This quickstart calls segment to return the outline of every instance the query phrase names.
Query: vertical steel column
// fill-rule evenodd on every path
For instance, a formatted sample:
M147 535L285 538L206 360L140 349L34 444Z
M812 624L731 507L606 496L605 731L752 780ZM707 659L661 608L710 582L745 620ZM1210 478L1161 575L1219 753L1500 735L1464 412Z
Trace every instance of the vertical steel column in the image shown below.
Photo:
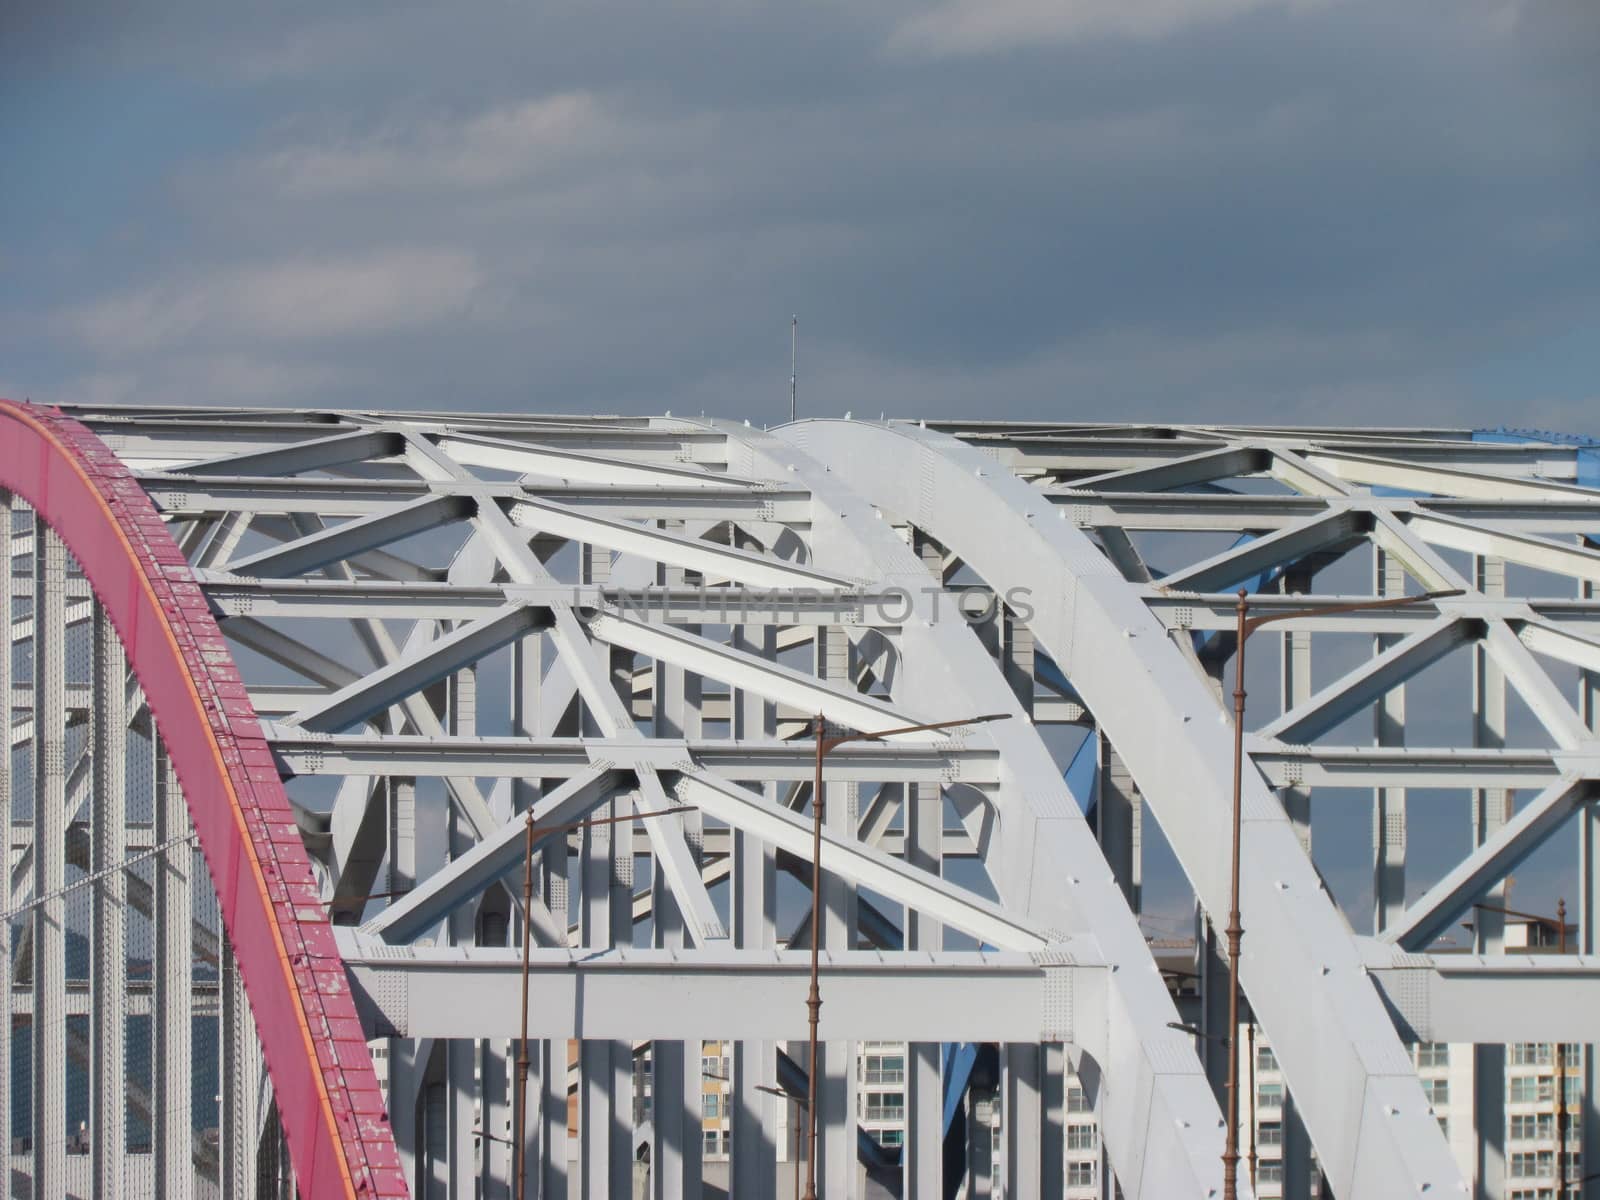
M579 1196L584 1200L622 1200L631 1193L631 1045L626 1041L585 1040L580 1043ZM628 944L617 936L619 925L626 922L631 929L631 910L618 914L613 900L614 858L619 837L631 841L631 826L594 825L582 830L582 946L599 949ZM622 799L609 806L614 815L627 800Z
M703 1173L701 1041L677 1043L656 1042L652 1050L655 1146L652 1151L651 1173L654 1195L662 1200L699 1196ZM701 679L674 664L654 659L652 709L656 737L693 738L701 732ZM683 915L657 861L652 872L652 911L655 925L654 945L665 948L681 948L686 943ZM682 568L663 564L657 568L657 584L672 588L689 586ZM685 814L684 828L693 849L700 836L699 814ZM661 528L681 532L682 521L662 521ZM685 626L687 632L698 633L698 626Z
M1579 925L1580 953L1591 956L1600 952L1600 808L1591 803L1577 814L1580 834ZM1583 1046L1581 1066L1584 1094L1579 1119L1581 1123L1581 1176L1593 1175L1600 1157L1600 1065L1600 1047L1592 1044ZM1592 731L1600 729L1600 673L1580 669L1578 680L1578 710L1586 727ZM1600 592L1592 582L1582 580L1578 586L1579 598L1592 602ZM1600 1180L1592 1179L1582 1187L1584 1197L1600 1195ZM1593 546L1586 538L1585 546Z
M902 1154L903 1196L943 1196L943 1098L941 1084L941 1045L935 1041L909 1044L906 1055L906 1138ZM909 864L942 876L942 840L944 809L943 789L937 784L906 784L904 813L905 857ZM943 948L943 925L926 915L907 909L904 920L904 942L906 950L937 951Z
M1199 986L1201 1030L1208 1036L1198 1039L1198 1051L1213 1091L1222 1103L1228 1064L1226 1048L1238 1035L1228 1033L1229 972L1215 928L1197 901L1196 910L1196 973Z
M732 1064L733 1088L731 1195L765 1196L772 1192L777 1164L776 1132L778 1101L767 1089L776 1087L776 1043L744 1040L733 1044ZM737 948L769 950L776 945L776 853L771 845L740 831L733 834L732 916L733 938ZM736 688L731 697L732 734L740 741L775 736L776 708L754 692ZM734 648L773 659L777 656L775 631L758 626L744 626L733 629ZM776 784L763 785L768 803L777 805Z
M1002 1069L1004 1084L1003 1130L1006 1146L1005 1173L1005 1200L1042 1200L1041 1183L1041 1154L1043 1147L1041 1093L1041 1045L1028 1043L1006 1043L1003 1048L1004 1058Z
M35 906L32 922L33 1180L34 1196L52 1199L64 1193L66 1182L66 1051L65 900L59 894L65 882L66 805L65 794L65 548L57 534L35 515L34 523L34 623L33 686L34 809L33 813Z
M1505 1194L1506 1171L1505 1144L1506 1051L1503 1043L1474 1046L1474 1122L1477 1134L1476 1195L1480 1200L1500 1200ZM1506 685L1501 669L1480 644L1473 648L1474 714L1474 746L1500 749L1506 742ZM1501 827L1510 816L1511 793L1504 789L1480 789L1473 794L1472 844L1479 847ZM1492 909L1479 909L1473 914L1475 952L1497 954L1504 950L1504 916ZM1473 557L1474 584L1485 597L1497 598L1505 596L1505 562L1497 558ZM1485 897L1489 904L1504 905L1504 885L1498 884Z
M1374 792L1373 829L1374 863L1374 928L1379 934L1402 914L1405 904L1406 831L1406 789L1395 787L1379 787ZM1397 747L1405 744L1405 688L1401 684L1379 698L1375 706L1374 743L1380 747ZM1381 548L1374 547L1374 592L1378 597L1403 595L1406 575L1401 564ZM1374 655L1380 654L1398 641L1398 635L1378 635L1374 640Z
M1001 663L1006 680L1022 705L1024 712L1032 718L1033 708L1036 648L1032 630L1008 608L999 606L997 616L1001 631Z
M820 1112L817 1172L820 1194L831 1200L844 1200L857 1194L856 1044L849 1040L825 1042L823 1075L818 1088ZM822 947L825 953L853 949L858 924L855 886L838 877L824 874ZM841 687L850 687L850 643L842 627L818 626L816 632L817 675ZM826 784L825 827L838 838L852 840L858 836L858 788L853 783Z
M1279 635L1281 667L1280 711L1286 713L1310 698L1312 691L1312 637L1308 631L1287 629ZM1283 789L1280 796L1287 815L1295 827L1308 854L1311 850L1311 792L1309 788L1290 786ZM1310 592L1311 578L1306 572L1287 572L1281 583L1282 594L1302 595Z
M476 1132L480 1120L486 1120L488 1112L479 1110L478 1062L482 1046L478 1039L454 1038L445 1043L445 1064L448 1194L452 1197L474 1195L480 1149L487 1160L487 1144ZM449 675L445 699L444 727L454 736L476 736L477 667L471 666ZM472 946L478 941L478 912L483 902L481 897L452 909L448 924L451 945ZM449 857L453 859L470 850L475 841L455 805L449 805L446 816Z
M259 1118L255 1104L259 1091L260 1055L252 1016L231 942L224 936L220 949L220 987L221 997L220 1048L222 1064L220 1130L221 1165L218 1175L223 1196L248 1196L258 1172Z
M1287 1200L1309 1200L1313 1176L1310 1140L1292 1096L1286 1093L1283 1099L1282 1126L1283 1197ZM1312 673L1313 666L1312 635L1304 630L1286 630L1281 635L1281 712L1287 712L1308 700L1313 692ZM1290 786L1279 793L1285 810L1297 832L1308 856L1312 853L1313 838L1312 793L1311 788ZM1305 594L1311 591L1311 576L1305 572L1289 572L1282 580L1282 591L1286 594ZM1258 1131L1252 1127L1250 1134L1254 1146Z
M0 742L0 845L5 851L8 868L13 836L12 736L15 694L12 676L14 647L12 623L14 613L13 506L11 493L0 488L0 612L4 618L4 630L0 637ZM8 920L0 925L0 1041L0 1107L0 1179L8 1181L12 1178L11 1153L14 1114L12 1088L14 978L12 953L13 927Z
M529 1197L567 1197L567 1043L542 1040L530 1046L530 1070L527 1090L528 1120L513 1112L513 1129L527 1129L527 1139L519 1152ZM511 685L511 727L513 734L532 738L552 731L542 727L540 698L545 644L544 634L533 634L514 643ZM545 900L558 924L565 927L568 919L567 839L553 837L534 867L535 895ZM512 781L512 812L525 813L542 794L542 781L518 777Z
M1142 840L1142 805L1130 772L1107 738L1103 735L1098 738L1099 768L1096 774L1096 831L1105 856L1132 911L1139 913L1142 882L1141 844Z
M993 1168L994 1134L991 1122L994 1107L998 1102L998 1096L969 1089L966 1102L967 1122L967 1160L968 1174L966 1194L969 1200L987 1200L993 1193Z
M444 1108L447 1193L450 1197L474 1195L479 1139L475 1132L479 1118L477 1107L477 1063L480 1041L470 1038L450 1038L443 1046L445 1099ZM449 924L451 945L470 946L476 942L476 902L458 906L450 913ZM453 805L447 813L447 828L452 858L464 853L473 843Z
M126 911L128 890L126 872L114 868L126 858L126 667L120 642L103 608L95 604L93 622L93 665L91 841L92 869L99 878L92 896L91 1018L92 1110L91 1126L92 1184L96 1196L113 1197L119 1194L125 1156L127 1097L124 999L127 993ZM231 1075L225 1072L220 1082L224 1092L231 1085Z
M195 847L186 839L155 857L155 948L152 1025L153 1041L152 1097L156 1182L161 1195L172 1200L184 1200L191 1195L194 1182L191 1060L192 1004L192 901L189 883ZM188 834L188 816L175 773L164 746L157 740L155 834L157 846Z
M416 1040L406 1038L388 1038L387 1104L403 1171L415 1190L420 1178L419 1168L417 1106L419 1084L417 1073L426 1065L417 1060L423 1049ZM393 896L409 891L416 882L415 779L390 777L384 786L386 810L387 870L386 889Z
M1061 1043L1045 1043L1041 1048L1040 1123L1040 1195L1051 1200L1062 1195L1065 1188L1066 1116L1066 1049Z

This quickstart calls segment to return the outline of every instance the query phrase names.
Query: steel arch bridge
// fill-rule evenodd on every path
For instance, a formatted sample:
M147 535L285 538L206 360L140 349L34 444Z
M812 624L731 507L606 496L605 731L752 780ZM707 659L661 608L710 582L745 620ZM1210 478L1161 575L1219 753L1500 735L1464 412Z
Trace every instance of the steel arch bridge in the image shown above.
M0 402L0 509L9 543L9 653L0 656L10 752L0 758L0 827L10 851L0 1177L23 1196L509 1197L518 1171L538 1197L702 1196L702 1043L728 1045L732 1196L787 1195L780 1134L807 1082L799 1068L810 939L822 945L821 1194L862 1195L864 1175L903 1197L1066 1194L1066 1080L1087 1093L1103 1140L1106 1194L1153 1198L1220 1195L1226 994L1208 922L1227 915L1232 726L1222 700L1238 587L1262 610L1298 610L1253 650L1244 793L1243 990L1287 1081L1283 1194L1371 1198L1463 1194L1505 1151L1490 1131L1465 1163L1452 1150L1415 1073L1408 1042L1474 1043L1482 1131L1502 1118L1505 1043L1599 1043L1593 844L1600 658L1600 471L1588 444L1547 434L1042 423L804 421L771 430L713 420L139 407L59 409ZM1502 914L1480 907L1465 950L1440 937L1552 838L1572 848L1581 953L1558 959L1506 950ZM1173 987L1139 922L1147 810L1199 913L1192 982ZM1314 814L1373 811L1372 933L1353 930L1310 858ZM809 923L811 714L863 733L993 711L1012 721L843 746L828 759L822 928ZM905 1042L904 1147L886 1154L858 1127L858 1045ZM1406 886L1408 790L1458 815L1463 854L1428 887ZM999 1169L945 1147L980 1098L960 1047L994 1046ZM523 928L530 930L532 1070L526 1118L512 1109ZM640 820L539 836L530 904L521 888L526 813L542 828L604 813ZM1410 589L1461 594L1393 611L1322 611ZM1587 1051L1583 1143L1600 1147Z

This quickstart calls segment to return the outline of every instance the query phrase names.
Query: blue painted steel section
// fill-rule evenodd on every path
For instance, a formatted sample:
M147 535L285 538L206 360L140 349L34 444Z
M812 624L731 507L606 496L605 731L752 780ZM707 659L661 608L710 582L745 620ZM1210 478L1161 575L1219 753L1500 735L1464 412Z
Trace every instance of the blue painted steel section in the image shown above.
M944 1058L942 1076L944 1080L943 1133L948 1137L953 1122L969 1083L973 1067L978 1058L978 1045L971 1043L946 1043L944 1047Z
M1600 441L1588 437L1547 431L1510 429L1503 426L1492 430L1475 430L1471 440L1478 442L1509 444L1522 444L1537 442L1575 447L1576 451L1576 483L1582 487L1600 489Z

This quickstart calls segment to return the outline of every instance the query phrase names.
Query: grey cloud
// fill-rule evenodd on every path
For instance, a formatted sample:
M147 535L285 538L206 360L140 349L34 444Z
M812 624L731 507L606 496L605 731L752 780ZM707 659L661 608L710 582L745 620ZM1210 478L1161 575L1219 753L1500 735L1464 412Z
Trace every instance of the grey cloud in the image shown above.
M1011 0L1009 34L907 53L907 30L970 11L962 4L736 9L701 4L479 6L291 7L241 30L216 20L129 22L79 49L122 65L159 62L251 114L230 144L196 144L135 219L144 235L61 289L45 338L17 355L36 394L73 379L211 380L208 400L260 389L273 375L237 369L240 354L278 364L285 399L304 404L337 378L341 403L435 404L443 394L480 407L714 410L771 419L785 409L788 313L801 312L804 392L826 411L961 411L1247 418L1293 408L1463 423L1479 361L1523 353L1600 311L1595 117L1581 6L1563 2L1388 5L1222 0L1132 29L1105 27L1103 5L1047 6ZM472 272L423 265L353 308L333 268L379 259L399 247L425 247ZM271 304L211 303L247 278L299 280L329 304L289 303L299 323L274 323ZM1478 395L1481 412L1530 399L1562 413L1573 397L1533 372L1513 395ZM176 371L179 362L233 361L235 370ZM1060 24L1058 6L1093 18L1087 28ZM315 339L290 332L326 318Z

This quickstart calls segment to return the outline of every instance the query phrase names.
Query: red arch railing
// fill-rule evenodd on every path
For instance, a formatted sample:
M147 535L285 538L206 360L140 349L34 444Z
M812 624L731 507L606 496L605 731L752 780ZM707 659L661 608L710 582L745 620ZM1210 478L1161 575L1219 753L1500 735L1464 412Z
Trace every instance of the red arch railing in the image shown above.
M141 486L115 454L84 426L55 409L0 400L0 485L26 500L59 535L79 563L121 640L158 724L200 841L254 1014L300 1193L307 1200L367 1200L407 1196L403 1171L348 983L295 820L244 685L191 568Z

